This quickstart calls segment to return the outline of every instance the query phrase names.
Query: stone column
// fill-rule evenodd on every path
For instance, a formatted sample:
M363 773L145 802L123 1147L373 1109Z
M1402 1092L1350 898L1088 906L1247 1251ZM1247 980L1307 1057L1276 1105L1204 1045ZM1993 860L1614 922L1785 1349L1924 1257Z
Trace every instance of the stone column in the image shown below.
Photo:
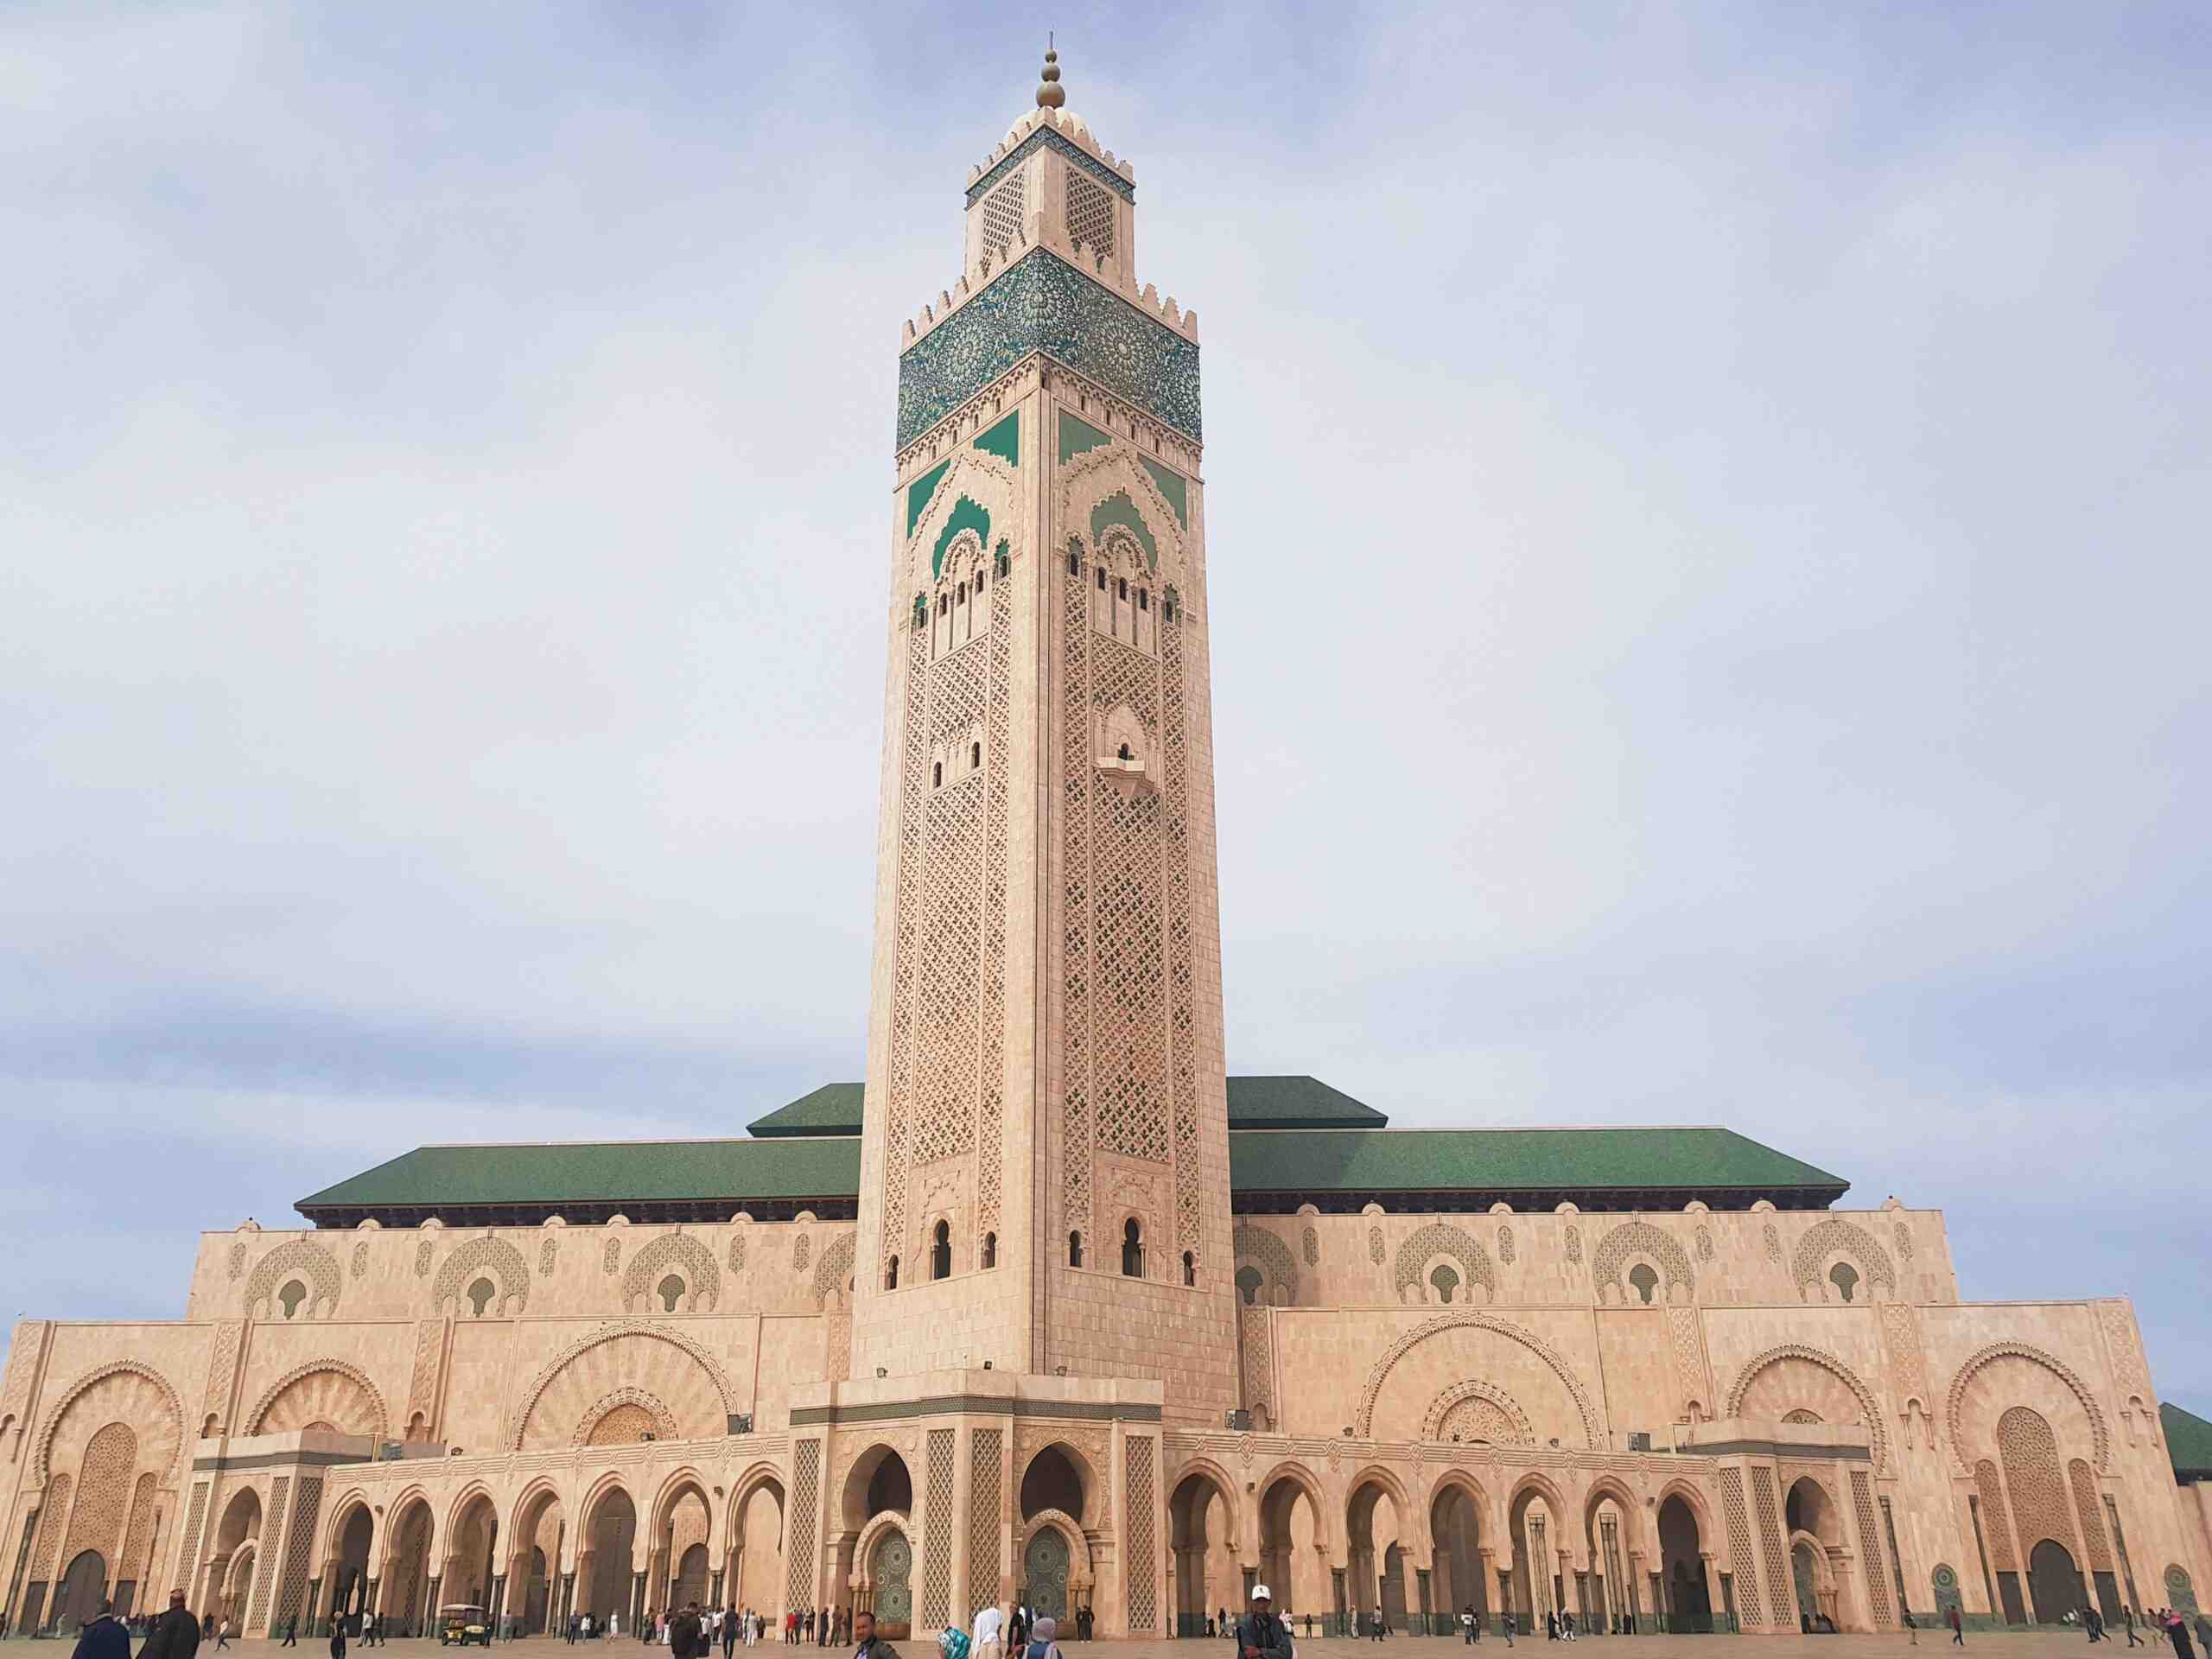
M437 1618L437 1611L440 1605L440 1592L443 1580L442 1574L430 1576L428 1585L428 1592L421 1629L416 1631L417 1635L426 1634Z
M710 1576L709 1603L715 1606L721 1606L723 1602L724 1570L718 1567L712 1571Z
M500 1639L505 1634L501 1628L500 1621L503 1615L507 1575L504 1573L494 1575L487 1610L489 1629L493 1639Z
M1712 1611L1711 1616L1715 1630L1719 1629L1726 1622L1726 1605L1719 1583L1715 1552L1702 1549L1700 1553L1700 1572L1707 1587L1708 1605Z
M1644 1570L1643 1551L1631 1548L1626 1551L1626 1567L1624 1584L1619 1592L1624 1604L1618 1611L1624 1615L1634 1624L1640 1624L1642 1621L1642 1609L1638 1605L1637 1586Z
M647 1575L645 1570L633 1568L632 1578L631 1602L629 1618L626 1624L626 1632L641 1632L645 1598Z

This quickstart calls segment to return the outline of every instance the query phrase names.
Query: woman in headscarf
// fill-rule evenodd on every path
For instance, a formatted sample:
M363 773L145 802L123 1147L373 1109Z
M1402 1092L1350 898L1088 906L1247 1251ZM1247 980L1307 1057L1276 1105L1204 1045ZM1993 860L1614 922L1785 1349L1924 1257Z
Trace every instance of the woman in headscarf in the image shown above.
M1033 1627L1030 1640L1025 1651L1024 1659L1065 1659L1056 1641L1057 1622L1052 1617L1039 1618Z

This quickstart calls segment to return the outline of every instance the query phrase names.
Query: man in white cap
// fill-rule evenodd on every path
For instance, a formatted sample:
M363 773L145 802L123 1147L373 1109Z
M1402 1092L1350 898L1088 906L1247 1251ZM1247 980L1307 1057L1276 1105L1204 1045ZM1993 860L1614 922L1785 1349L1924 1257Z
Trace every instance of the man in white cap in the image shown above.
M1271 1590L1263 1583L1255 1583L1250 1593L1250 1611L1237 1621L1237 1639L1241 1659L1293 1659L1291 1641L1286 1626L1273 1614Z

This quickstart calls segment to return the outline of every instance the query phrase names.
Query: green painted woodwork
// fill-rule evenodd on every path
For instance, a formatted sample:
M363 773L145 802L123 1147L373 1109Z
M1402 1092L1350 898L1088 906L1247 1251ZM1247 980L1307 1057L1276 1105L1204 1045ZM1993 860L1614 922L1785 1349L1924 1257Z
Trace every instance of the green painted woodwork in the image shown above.
M951 462L948 459L922 475L909 486L906 534L911 538L935 491L949 469Z
M932 554L932 576L941 574L942 561L948 546L963 530L971 528L976 530L980 540L988 544L990 533L990 520L988 512L963 493L956 503L938 537Z
M1076 456L1111 442L1108 434L1063 410L1059 416L1058 459L1063 465Z
M1311 1076L1260 1076L1227 1077L1228 1122L1232 1128L1382 1128L1389 1122L1385 1115ZM860 1134L862 1120L864 1084L855 1082L826 1084L746 1126L755 1138Z
M423 1147L299 1201L302 1214L333 1210L495 1205L850 1198L858 1191L860 1141L851 1135L832 1138Z
M1001 458L1012 466L1019 466L1019 411L1008 416L972 442L974 449Z
M1128 528L1144 547L1151 567L1156 570L1158 561L1157 545L1153 534L1127 491L1118 491L1099 504L1091 513L1090 530L1094 545L1098 544L1108 529L1117 524Z
M1182 475L1147 457L1140 455L1140 459L1184 528L1188 529L1187 482Z

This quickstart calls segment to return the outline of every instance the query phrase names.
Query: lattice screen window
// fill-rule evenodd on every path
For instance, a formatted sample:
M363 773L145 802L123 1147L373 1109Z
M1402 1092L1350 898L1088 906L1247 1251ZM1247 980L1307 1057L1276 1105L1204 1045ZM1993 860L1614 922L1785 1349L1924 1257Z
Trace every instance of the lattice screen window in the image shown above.
M1019 168L982 200L981 207L984 252L995 262L1002 258L1020 229L1026 206L1026 175Z
M1071 169L1066 175L1066 232L1069 238L1095 254L1110 256L1115 251L1113 200L1105 188Z

